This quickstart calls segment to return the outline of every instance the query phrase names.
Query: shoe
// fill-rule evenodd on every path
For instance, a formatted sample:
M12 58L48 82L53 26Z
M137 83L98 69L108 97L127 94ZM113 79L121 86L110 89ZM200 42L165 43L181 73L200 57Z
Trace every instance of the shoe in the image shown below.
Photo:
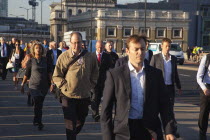
M97 114L93 116L93 119L96 121L94 122L99 122L100 118L100 115Z
M37 122L33 122L34 127L35 126L38 126L40 124Z
M39 123L38 126L38 130L42 130L44 126L42 123Z

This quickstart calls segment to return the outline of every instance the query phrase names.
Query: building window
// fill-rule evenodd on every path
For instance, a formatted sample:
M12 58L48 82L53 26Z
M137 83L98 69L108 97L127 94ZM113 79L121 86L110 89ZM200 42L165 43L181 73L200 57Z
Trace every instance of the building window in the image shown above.
M107 30L106 36L111 37L116 37L116 27L107 27L107 28L106 32Z
M62 32L62 25L57 25L57 28L58 32Z
M87 12L91 12L91 9L88 9Z
M166 36L166 28L156 28L156 38L165 38Z
M123 37L128 37L132 35L133 33L133 28L131 27L127 27L123 28Z
M72 16L72 9L69 9L68 12L69 16Z
M82 10L80 8L78 11L78 14L81 14L82 12Z
M172 31L172 38L182 38L182 28L174 28Z
M142 35L146 35L149 39L150 35L150 28L146 28L146 32L145 29L145 28L140 28L140 34Z
M58 17L61 18L62 18L62 13L58 13Z
M204 21L204 31L208 32L207 31L209 32L210 30L210 19L209 21L205 20Z

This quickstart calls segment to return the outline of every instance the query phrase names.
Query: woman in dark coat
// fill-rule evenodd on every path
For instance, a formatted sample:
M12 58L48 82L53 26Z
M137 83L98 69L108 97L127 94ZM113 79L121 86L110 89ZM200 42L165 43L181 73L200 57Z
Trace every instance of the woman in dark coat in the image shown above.
M9 59L10 62L14 63L14 67L10 70L13 72L13 78L14 84L16 91L18 88L18 79L16 77L18 71L21 67L21 61L23 60L24 56L24 51L21 49L20 44L20 40L16 40L15 43L15 48L11 51Z
M44 49L41 43L39 42L35 42L32 46L30 50L32 57L27 63L26 68L26 72L21 85L21 92L24 93L24 85L27 81L30 76L29 85L29 87L30 93L33 99L34 103L34 118L33 122L34 126L38 126L38 129L41 130L44 126L42 123L42 113L43 103L46 95L49 89L51 84L52 70L52 65L51 63L47 63L47 61L46 57L42 56L44 55Z

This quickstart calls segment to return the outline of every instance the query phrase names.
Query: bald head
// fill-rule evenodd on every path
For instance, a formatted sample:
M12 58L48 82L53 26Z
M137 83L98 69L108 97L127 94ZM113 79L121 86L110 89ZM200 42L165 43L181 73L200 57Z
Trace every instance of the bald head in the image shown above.
M100 40L96 42L96 50L98 53L102 53L104 49L104 45L102 41L100 41Z

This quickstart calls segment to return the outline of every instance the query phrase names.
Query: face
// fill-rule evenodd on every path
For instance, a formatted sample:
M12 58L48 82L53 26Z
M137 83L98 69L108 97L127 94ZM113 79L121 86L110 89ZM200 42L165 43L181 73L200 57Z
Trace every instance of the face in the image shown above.
M102 42L100 41L99 40L96 44L96 50L98 53L102 53L104 49L104 46Z
M73 34L70 41L71 47L71 48L73 52L78 54L80 51L82 47L82 41L81 37L77 34Z
M63 48L63 43L61 41L59 44L60 49L61 48Z
M145 57L146 45L144 41L145 40L140 40L140 42L138 43L131 42L127 45L129 45L129 49L126 48L126 52L129 58L129 61L132 63L139 64L143 63Z
M52 42L51 45L51 49L57 49L57 45L56 42Z
M5 40L3 39L1 39L1 44L4 44L5 42Z
M35 45L34 50L35 55L40 55L42 52L42 47L39 45Z
M43 42L45 46L47 43L47 41L45 40Z
M170 50L171 46L171 44L167 42L163 42L161 46L162 50L162 51L164 54L168 54Z
M110 43L106 43L105 48L108 52L111 52L112 48L112 44Z
M148 40L146 43L146 50L148 50L149 44Z
M15 45L16 48L20 46L19 41L18 43L16 40Z
M16 39L17 38L12 38L12 43L15 43Z

